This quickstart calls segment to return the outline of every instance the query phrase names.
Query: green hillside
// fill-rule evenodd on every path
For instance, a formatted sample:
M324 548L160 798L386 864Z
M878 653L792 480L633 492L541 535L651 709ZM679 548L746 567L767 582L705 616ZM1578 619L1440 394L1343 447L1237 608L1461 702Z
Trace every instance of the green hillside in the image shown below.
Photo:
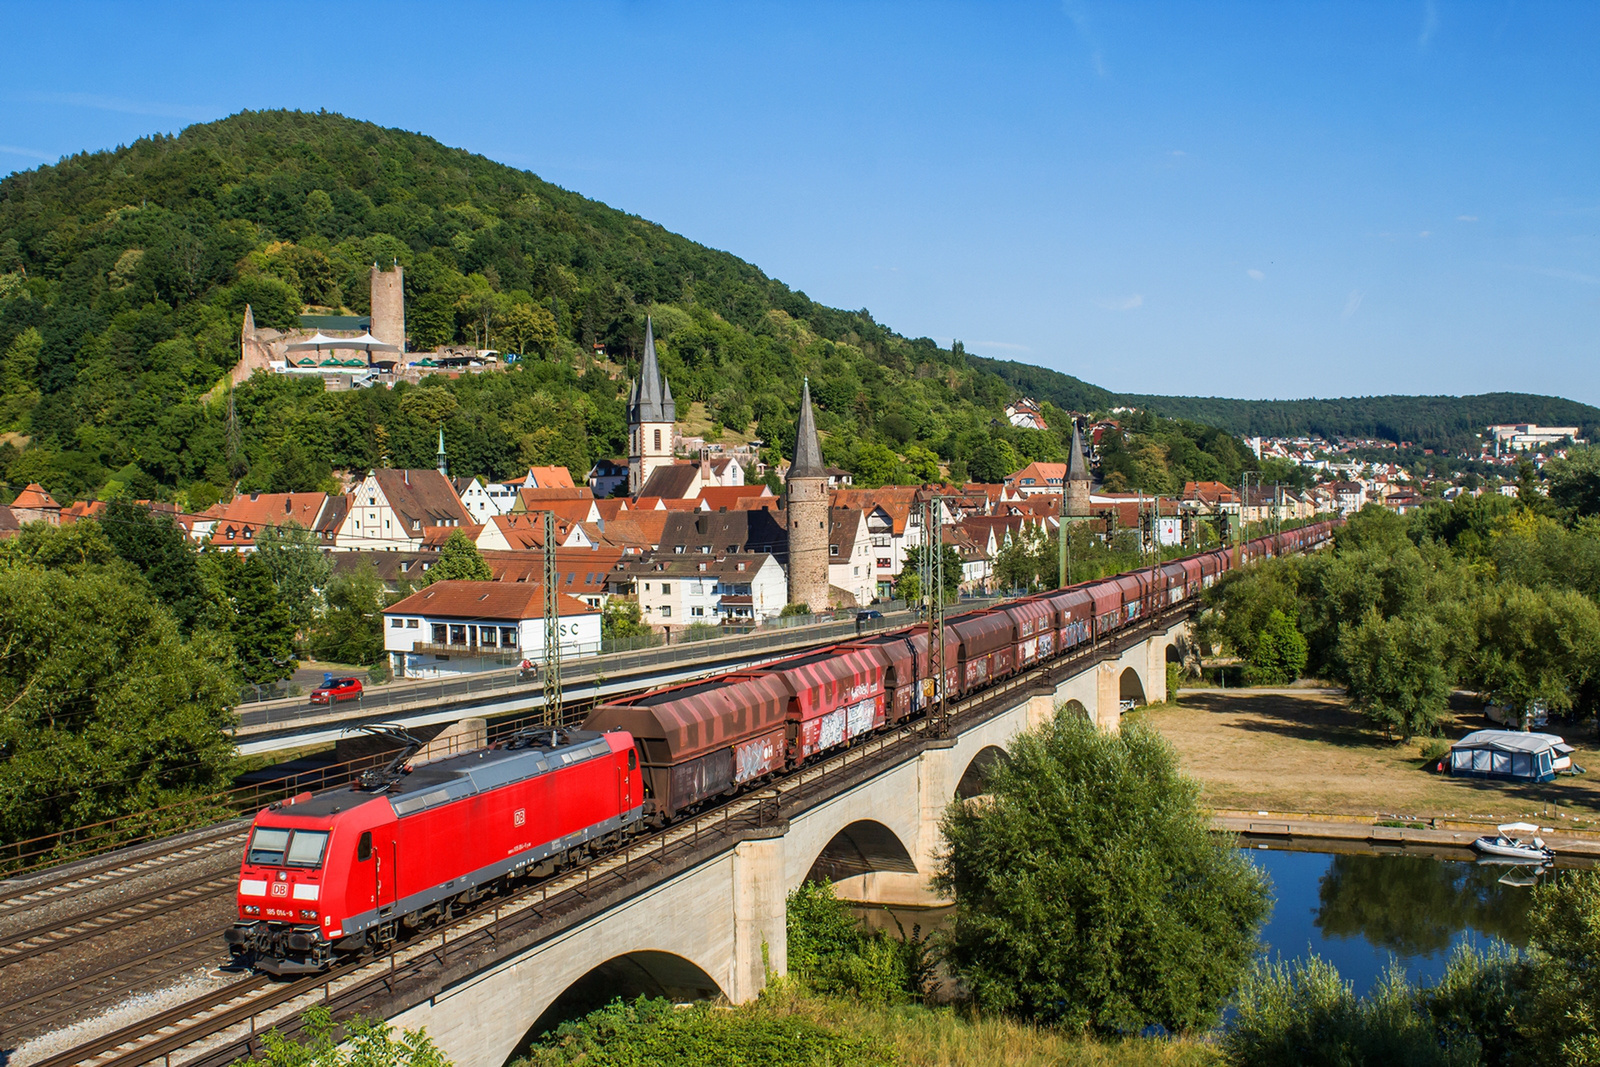
M1002 414L1012 388L954 347L903 337L862 312L826 308L740 260L511 168L423 137L327 114L248 112L107 152L87 153L0 181L0 433L0 468L11 487L34 479L64 497L132 491L200 506L233 489L288 490L327 484L329 471L380 464L432 465L437 421L444 419L453 470L503 477L534 463L561 463L581 474L595 458L623 453L625 376L636 369L647 314L653 316L663 365L682 408L698 401L714 426L758 433L775 448L788 448L801 377L809 374L828 461L853 469L862 483L938 478L942 459L953 477L997 478L1029 460L1063 458L1062 419L1048 433L1013 429ZM261 326L291 327L304 307L367 311L367 272L374 261L406 268L407 324L415 348L461 341L529 355L514 372L387 390L323 393L318 382L261 375L234 391L231 418L221 382L238 357L237 336L246 303ZM1239 468L1239 451L1214 432L1157 472L1166 480Z
M663 365L683 410L696 403L712 429L759 434L776 451L789 447L801 376L810 376L827 461L853 470L862 484L950 477L995 480L1032 459L1063 459L1067 426L1057 407L1092 411L1119 398L1054 371L989 360L896 333L866 312L825 308L745 262L517 170L424 137L330 114L249 112L0 180L0 480L13 489L35 479L63 499L129 492L201 507L236 488L279 491L331 485L329 473L386 463L431 467L442 419L454 471L507 478L531 464L562 463L581 475L595 459L625 452L624 393L642 346L646 315L653 316ZM238 330L247 303L261 326L291 327L305 308L367 312L369 267L397 260L406 270L407 322L414 349L461 342L526 354L518 370L387 389L324 394L319 382L260 374L228 395L221 385L238 358ZM1242 433L1255 427L1227 402L1160 400L1161 410L1199 422L1138 424L1118 481L1156 491L1193 478L1234 478L1249 456L1205 421ZM1003 403L1020 392L1045 400L1050 432L1013 429L1004 420ZM1544 410L1503 416L1547 419Z
M1018 363L969 357L969 364L1000 377L1012 389L1070 410L1089 411L1120 405L1147 408L1164 416L1207 424L1241 436L1292 436L1312 434L1330 437L1365 437L1430 447L1463 448L1474 447L1485 426L1496 423L1534 422L1546 425L1578 425L1592 438L1600 428L1600 408L1557 397L1506 392L1466 396L1385 396L1258 401L1211 397L1185 397L1139 394L1116 394L1056 371Z

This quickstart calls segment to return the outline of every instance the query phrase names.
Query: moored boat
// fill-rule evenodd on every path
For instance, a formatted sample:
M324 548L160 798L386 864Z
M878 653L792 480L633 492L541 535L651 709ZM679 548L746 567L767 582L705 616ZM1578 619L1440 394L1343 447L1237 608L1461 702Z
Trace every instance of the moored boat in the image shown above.
M1538 825L1518 822L1499 825L1495 836L1485 835L1476 839L1473 844L1474 849L1484 855L1537 863L1547 863L1553 861L1554 853L1538 835Z

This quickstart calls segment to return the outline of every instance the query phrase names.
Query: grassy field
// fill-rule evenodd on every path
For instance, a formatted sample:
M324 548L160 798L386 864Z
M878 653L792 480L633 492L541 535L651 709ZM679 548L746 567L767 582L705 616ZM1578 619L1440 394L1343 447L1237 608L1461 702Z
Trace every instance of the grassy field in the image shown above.
M1205 802L1216 809L1261 810L1362 816L1507 820L1535 816L1562 820L1562 825L1590 828L1600 824L1600 756L1590 724L1550 727L1577 748L1573 761L1595 773L1526 785L1449 777L1427 771L1421 756L1422 739L1392 744L1367 727L1341 696L1314 690L1184 690L1176 706L1161 706L1137 713L1178 748L1185 771L1203 784ZM1463 710L1444 729L1447 740L1490 725L1479 712Z
M1209 1067L1224 1062L1216 1049L1206 1042L1193 1040L1135 1039L1103 1041L1042 1029L1003 1018L972 1018L950 1008L927 1008L919 1005L883 1006L801 993L792 987L781 987L764 995L758 1005L737 1010L799 1015L826 1027L854 1035L892 1050L898 1063L920 1067L988 1067L995 1064L1034 1067Z

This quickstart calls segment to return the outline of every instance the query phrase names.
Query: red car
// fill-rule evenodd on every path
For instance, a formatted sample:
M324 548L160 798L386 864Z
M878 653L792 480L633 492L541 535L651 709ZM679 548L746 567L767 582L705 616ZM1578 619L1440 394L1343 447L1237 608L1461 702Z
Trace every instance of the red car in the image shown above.
M363 685L360 679L353 677L334 680L315 689L310 696L310 703L329 705L338 702L359 699L363 692Z

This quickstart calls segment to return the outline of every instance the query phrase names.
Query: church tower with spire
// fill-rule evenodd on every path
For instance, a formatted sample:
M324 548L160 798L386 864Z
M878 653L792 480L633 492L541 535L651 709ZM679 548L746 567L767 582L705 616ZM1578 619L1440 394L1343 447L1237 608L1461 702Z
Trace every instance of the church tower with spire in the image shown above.
M814 612L825 611L829 605L829 496L826 468L822 459L807 379L804 383L791 465L786 478L786 504L788 527L788 604L806 604Z
M1074 430L1064 489L1064 516L1068 518L1085 518L1091 515L1091 496L1092 476L1085 456L1082 437L1076 419L1074 419Z
M653 337L653 322L647 317L645 347L640 376L631 383L627 408L629 432L628 492L635 496L655 469L673 462L673 438L675 419L675 405L669 385L659 370Z

